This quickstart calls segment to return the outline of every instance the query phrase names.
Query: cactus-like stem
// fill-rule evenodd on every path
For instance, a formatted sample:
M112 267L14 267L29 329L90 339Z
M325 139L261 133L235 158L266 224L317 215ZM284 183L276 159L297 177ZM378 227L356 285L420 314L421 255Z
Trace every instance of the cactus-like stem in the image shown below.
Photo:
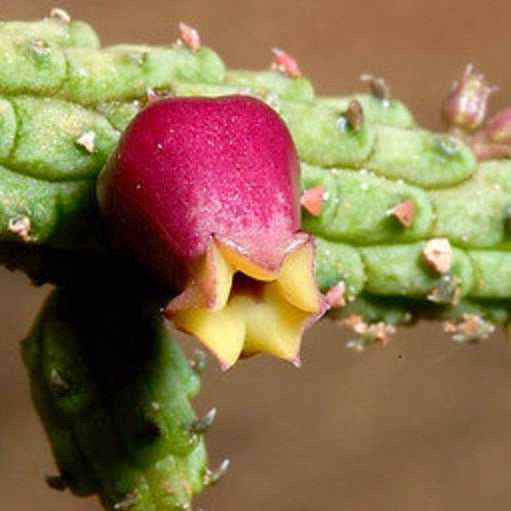
M507 321L507 314L492 314L502 302L511 299L509 211L511 207L511 163L507 158L478 163L472 151L460 138L417 128L409 111L401 102L381 95L361 94L337 98L316 98L311 83L302 76L291 77L281 71L227 71L219 57L205 46L192 49L183 44L160 47L127 45L99 49L93 31L82 24L62 26L57 20L28 24L4 23L0 28L0 40L11 64L0 69L1 98L0 153L0 239L5 253L16 254L16 241L21 242L29 256L39 246L70 251L99 259L118 256L108 243L97 214L94 192L94 180L122 131L146 103L159 95L195 96L202 95L251 94L269 103L287 123L301 158L304 191L320 184L324 190L320 214L303 213L303 227L318 237L318 279L324 292L342 281L345 291L342 308L335 304L334 315L356 312L368 320L425 316L460 320L468 309L493 321ZM424 251L428 241L447 238L452 254L452 265L442 271L429 263ZM58 273L39 258L36 270L26 265L39 280L58 279ZM404 202L414 211L406 224L399 220ZM359 122L350 119L353 101L358 102ZM402 315L387 314L399 302ZM24 266L22 249L16 265ZM87 36L70 37L73 31Z
M511 161L509 155L505 116L472 139L472 147L452 134L434 133L418 127L404 103L388 97L388 88L382 80L366 75L372 93L319 98L290 55L276 49L273 69L262 71L228 70L214 51L201 45L197 32L182 23L181 42L164 47L124 45L102 48L93 29L85 23L70 21L64 12L56 9L51 17L39 22L0 22L0 222L0 261L8 267L25 270L37 283L52 282L61 286L50 298L22 349L31 378L33 399L45 425L61 474L47 480L55 488L69 487L79 495L98 493L108 509L131 509L141 511L189 509L191 495L218 478L228 465L222 464L218 472L207 471L202 434L212 422L214 411L197 420L187 401L198 391L198 379L161 324L156 303L169 297L140 265L112 245L97 211L95 179L131 119L150 102L164 96L219 96L244 93L262 99L282 117L289 129L301 160L303 199L302 227L317 237L317 279L335 317L341 317L360 335L359 348L373 341L385 341L393 325L419 318L443 319L456 340L471 341L491 333L494 324L508 323L511 298ZM139 300L125 292L125 275L139 292ZM96 292L94 283L102 282L101 292ZM74 292L65 287L74 282Z
M23 343L23 357L30 375L32 396L50 439L60 474L47 480L53 486L68 487L79 495L98 494L107 510L130 509L134 511L189 510L192 495L202 490L209 476L203 439L204 424L210 417L197 419L188 401L198 393L200 383L197 375L164 326L159 311L158 303L148 299L135 298L120 290L97 293L95 288L75 287L71 290L60 288L50 296L29 336Z

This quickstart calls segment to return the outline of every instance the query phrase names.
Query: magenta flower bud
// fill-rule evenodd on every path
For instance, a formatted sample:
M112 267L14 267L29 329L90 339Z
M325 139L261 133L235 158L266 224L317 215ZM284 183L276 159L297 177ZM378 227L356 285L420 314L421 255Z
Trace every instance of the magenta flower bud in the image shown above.
M507 108L500 111L489 120L487 122L483 128L479 130L470 138L469 143L474 153L479 161L483 161L492 159L507 158L511 158L511 108Z
M485 131L491 141L503 144L511 144L511 107L500 111L491 118L487 123L485 127Z
M455 82L443 105L443 114L445 119L449 126L455 126L467 131L472 131L478 128L482 123L486 115L488 100L491 94L497 91L498 87L489 84L484 75L475 73L473 65L469 64L466 67L460 80Z
M98 180L98 197L101 210L115 237L153 270L162 281L183 291L166 306L165 314L178 328L193 334L213 351L225 369L229 367L241 356L265 351L298 364L301 337L304 329L321 316L327 307L315 283L315 251L313 238L300 230L300 177L298 157L287 127L276 113L261 101L247 96L231 96L219 98L168 98L149 105L129 125Z

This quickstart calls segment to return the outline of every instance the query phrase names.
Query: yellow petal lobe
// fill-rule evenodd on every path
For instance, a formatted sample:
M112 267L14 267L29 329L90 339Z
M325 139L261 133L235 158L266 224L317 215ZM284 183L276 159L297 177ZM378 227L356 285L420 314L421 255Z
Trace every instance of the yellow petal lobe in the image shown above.
M208 349L215 354L224 370L232 366L238 359L241 355L245 339L246 329L243 316L234 308L227 306L220 310L202 309L192 309L184 310L175 314L172 319L177 328L193 335L201 341Z
M318 292L314 272L314 260L315 256L313 244L309 242L302 245L287 255L283 262L276 284L279 288L286 299L296 307L304 311L317 312L321 306L321 298Z
M203 260L190 275L189 286L166 307L165 315L174 322L176 327L193 335L212 351L219 360L223 369L231 367L240 357L263 352L293 362L299 361L299 351L303 332L313 321L321 316L325 309L325 302L318 290L314 276L314 259L315 253L313 241L309 239L292 247L285 256L277 273L256 264L235 248L213 239ZM206 299L200 295L201 290L208 295Z

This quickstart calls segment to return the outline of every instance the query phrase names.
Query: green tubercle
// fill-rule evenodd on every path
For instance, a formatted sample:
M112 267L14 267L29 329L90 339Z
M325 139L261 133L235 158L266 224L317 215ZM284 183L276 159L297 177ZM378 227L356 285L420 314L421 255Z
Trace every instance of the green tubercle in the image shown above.
M31 380L32 397L47 431L60 472L61 482L80 495L97 493L108 510L123 509L124 504L137 511L177 511L190 508L191 497L202 490L208 476L207 461L202 436L191 431L189 425L196 419L188 399L198 391L198 377L164 327L156 304L149 300L144 302L116 294L99 299L92 289L83 288L72 291L58 290L50 297L29 336L23 343L23 355Z

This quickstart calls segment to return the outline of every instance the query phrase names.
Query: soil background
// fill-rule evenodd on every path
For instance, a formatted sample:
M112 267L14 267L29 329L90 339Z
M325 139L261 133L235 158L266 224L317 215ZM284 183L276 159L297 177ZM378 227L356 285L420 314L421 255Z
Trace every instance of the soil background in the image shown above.
M511 499L511 367L508 343L502 332L477 345L459 346L443 334L439 325L424 324L400 331L388 348L355 353L344 348L350 333L325 320L305 337L302 370L263 356L245 361L223 375L211 359L195 409L202 414L212 406L218 407L217 421L208 438L212 466L228 456L232 468L221 483L197 499L195 510L300 511L319 509L350 511L509 511ZM366 71L387 78L394 96L408 102L420 123L432 129L442 129L439 113L442 98L467 62L472 62L502 89L491 101L492 110L511 104L510 24L511 6L507 0L381 1L286 0L236 1L61 1L60 6L77 18L88 20L98 31L104 44L123 42L169 43L175 40L180 19L199 28L204 43L216 49L230 68L265 68L271 60L271 47L282 47L296 56L303 71L312 79L319 94L341 94L363 89L358 76ZM80 499L48 490L42 479L55 471L48 444L30 403L27 379L20 360L18 340L24 336L49 288L33 288L23 275L0 271L0 511L99 511L96 499ZM39 19L55 6L51 1L0 1L1 19ZM194 343L180 336L189 350Z

